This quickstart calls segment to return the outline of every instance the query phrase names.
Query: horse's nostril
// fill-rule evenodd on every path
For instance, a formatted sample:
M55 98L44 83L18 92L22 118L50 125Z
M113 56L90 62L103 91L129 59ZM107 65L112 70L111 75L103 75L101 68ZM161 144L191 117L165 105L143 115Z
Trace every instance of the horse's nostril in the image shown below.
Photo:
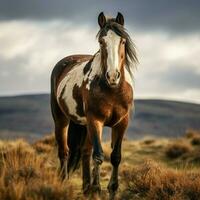
M116 78L119 79L120 77L120 72L117 71L117 73Z
M109 79L110 79L109 73L107 71L106 73L106 78Z

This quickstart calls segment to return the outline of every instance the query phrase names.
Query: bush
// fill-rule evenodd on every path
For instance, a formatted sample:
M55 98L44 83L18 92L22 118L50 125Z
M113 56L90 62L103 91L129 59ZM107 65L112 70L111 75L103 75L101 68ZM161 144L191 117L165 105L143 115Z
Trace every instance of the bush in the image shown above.
M194 136L191 141L191 144L194 145L200 145L200 136Z
M186 135L186 138L190 139L196 136L200 136L200 131L199 130L189 129L186 131L185 137Z
M57 170L50 165L49 161L46 157L38 155L34 148L30 145L24 141L20 140L11 144L5 142L5 146L1 148L0 157L0 199L3 200L38 200L68 200L75 199L73 185L68 181L63 182L59 179Z
M148 161L143 164L137 167L131 169L127 169L122 172L122 182L124 183L125 189L122 191L120 199L132 200L133 199L140 200L138 199L153 200L194 200L198 200L200 195L200 178L199 174L191 173L187 173L183 171L178 172L171 169L167 169L163 167L152 161Z
M39 153L50 153L56 145L55 138L53 134L52 135L46 136L40 140L39 140L33 144L34 149Z
M185 143L181 143L177 142L177 143L172 144L167 147L166 152L165 152L167 157L173 159L180 157L184 154L189 152L191 151L191 147L187 144Z
M151 144L155 143L155 139L145 139L143 142L143 144L147 145L151 145Z

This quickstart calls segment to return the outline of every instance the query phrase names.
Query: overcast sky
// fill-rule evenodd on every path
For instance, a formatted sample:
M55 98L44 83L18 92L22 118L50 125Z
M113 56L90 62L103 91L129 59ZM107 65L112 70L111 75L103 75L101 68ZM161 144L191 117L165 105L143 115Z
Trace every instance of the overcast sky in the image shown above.
M65 56L72 54L94 54L98 49L98 43L95 37L98 30L97 17L100 11L104 11L106 15L112 16L116 16L118 11L123 12L125 19L125 25L132 38L136 44L140 63L135 74L135 98L157 98L196 102L200 103L200 1L196 0L151 0L153 1L145 0L86 0L82 1L74 0L69 1L67 0L20 0L16 1L6 0L0 0L0 95L11 95L20 94L50 92L50 87L49 78L52 69L57 62Z

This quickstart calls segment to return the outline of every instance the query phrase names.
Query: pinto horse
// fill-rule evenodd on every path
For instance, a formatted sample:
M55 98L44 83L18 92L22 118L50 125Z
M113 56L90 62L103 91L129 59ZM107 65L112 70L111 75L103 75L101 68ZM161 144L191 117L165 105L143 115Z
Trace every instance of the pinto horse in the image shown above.
M82 157L83 187L83 193L86 195L93 191L100 192L100 166L103 161L104 156L101 142L103 126L109 126L112 130L112 139L111 143L112 151L111 155L112 173L108 186L110 196L114 196L118 187L118 169L121 159L121 146L123 137L129 121L129 115L133 102L133 69L137 61L135 46L124 27L124 16L119 12L116 18L106 18L102 12L98 17L98 22L100 29L97 35L100 47L99 51L93 55L74 55L66 57L57 63L52 72L51 79L51 105L52 113L55 124L55 135L58 146L58 154L61 166L61 177L64 179L70 171L74 171L79 165L79 162ZM90 170L90 164L91 154L94 162L93 177L91 177Z

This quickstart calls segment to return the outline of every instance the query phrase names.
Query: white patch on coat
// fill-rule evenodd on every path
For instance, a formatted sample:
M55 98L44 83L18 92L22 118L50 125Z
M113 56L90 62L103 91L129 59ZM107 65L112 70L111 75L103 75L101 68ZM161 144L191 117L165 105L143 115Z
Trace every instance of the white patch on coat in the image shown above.
M90 89L90 85L95 76L95 75L99 75L101 73L100 58L100 53L97 53L94 58L89 71L84 75L83 70L84 72L84 68L89 61L84 62L73 67L73 69L67 73L67 74L59 84L57 91L57 99L58 103L62 101L63 102L65 103L68 109L69 114L76 117L80 122L81 124L85 125L87 122L86 117L82 117L77 114L77 109L76 111L77 106L77 102L74 100L73 95L73 89L76 84L80 88L83 82L84 81L88 80L88 84L87 82L86 87L89 91ZM83 109L85 112L85 106L83 101ZM65 112L64 109L63 112Z
M84 79L83 69L88 61L87 61L73 67L73 69L67 73L67 74L60 83L57 90L57 100L60 105L60 101L64 102L66 105L68 109L69 114L74 116L79 120L81 124L86 124L86 117L82 117L77 114L77 109L76 111L77 105L77 104L73 97L73 89L76 84L79 88L81 86Z
M121 39L121 37L117 35L114 31L110 30L107 33L107 35L103 37L104 40L106 44L107 52L108 56L107 57L107 63L108 69L107 67L107 72L114 73L116 73L116 71L120 71L119 66L119 46Z
M95 77L95 75L100 75L101 73L101 58L100 53L97 53L94 58L92 63L91 66L90 70L87 72L84 78L84 81L88 80L86 81L88 81L86 85L86 87L89 91L90 90L90 86L92 81Z

